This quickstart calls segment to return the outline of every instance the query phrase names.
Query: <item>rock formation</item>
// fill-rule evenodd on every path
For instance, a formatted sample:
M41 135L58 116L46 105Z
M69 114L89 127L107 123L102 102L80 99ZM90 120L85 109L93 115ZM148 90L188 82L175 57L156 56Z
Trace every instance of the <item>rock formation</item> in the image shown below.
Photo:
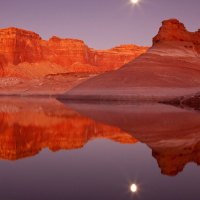
M184 140L185 144L180 144L175 147L172 147L174 146L156 148L152 147L152 154L155 159L156 159L161 170L161 173L170 176L175 176L183 171L187 164L190 163L194 163L199 166L200 166L200 140L198 140L189 145L189 141ZM191 138L190 143L192 139L193 138Z
M166 20L162 22L162 26L159 31L159 33L153 38L153 42L154 46L155 44L164 42L169 41L173 41L186 42L189 44L184 46L186 47L184 48L192 49L200 53L200 28L199 30L195 32L191 32L187 31L183 23L181 23L176 19L172 19L170 20Z
M49 74L53 74L71 72L84 72L95 73L113 70L118 68L146 51L148 47L141 47L134 45L124 45L108 50L100 51L89 48L83 41L74 39L62 39L54 36L47 41L43 40L39 35L33 32L15 28L9 28L5 29L0 29L0 76L3 77L10 76L15 77L30 78L41 77Z
M115 71L105 73L84 82L71 90L64 98L94 99L109 100L133 100L137 98L158 100L169 97L174 97L193 93L200 90L200 53L199 49L200 45L200 33L199 31L192 33L186 30L183 24L174 19L170 19L163 22L162 26L159 31L158 35L153 38L153 45L146 53Z

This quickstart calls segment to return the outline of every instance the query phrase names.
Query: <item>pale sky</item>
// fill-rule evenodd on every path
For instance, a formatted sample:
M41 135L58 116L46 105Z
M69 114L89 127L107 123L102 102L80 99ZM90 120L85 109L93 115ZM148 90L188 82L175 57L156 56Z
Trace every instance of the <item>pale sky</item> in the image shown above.
M13 26L30 30L39 33L43 39L48 39L53 35L65 38L76 38L84 40L90 47L101 49L109 48L121 44L126 44L151 45L152 41L152 38L157 32L162 20L170 18L177 18L186 25L186 26L190 31L194 31L200 28L200 0L140 0L140 4L137 6L133 6L130 4L130 0L47 0L0 0L0 28Z

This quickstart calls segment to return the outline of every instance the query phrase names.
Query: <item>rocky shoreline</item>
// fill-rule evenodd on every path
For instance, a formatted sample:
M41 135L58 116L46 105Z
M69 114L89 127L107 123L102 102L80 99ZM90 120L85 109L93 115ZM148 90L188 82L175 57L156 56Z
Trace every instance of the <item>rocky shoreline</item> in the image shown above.
M162 103L172 105L179 107L186 108L191 108L195 110L200 110L200 93L196 93L196 94L188 96L183 96L176 98L171 99L163 101L160 101L160 103Z

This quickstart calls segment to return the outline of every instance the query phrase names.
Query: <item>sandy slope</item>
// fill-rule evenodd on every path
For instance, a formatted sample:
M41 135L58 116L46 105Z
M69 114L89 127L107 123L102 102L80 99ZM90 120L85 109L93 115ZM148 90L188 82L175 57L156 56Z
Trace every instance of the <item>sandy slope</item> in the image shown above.
M130 99L138 97L149 98L167 97L184 95L193 93L200 90L200 57L191 50L186 49L182 43L174 43L168 42L161 45L157 45L153 47L145 54L116 71L105 73L99 76L89 80L78 86L72 90L67 94L66 98L79 98L84 99L88 98L99 99L97 98L106 99Z

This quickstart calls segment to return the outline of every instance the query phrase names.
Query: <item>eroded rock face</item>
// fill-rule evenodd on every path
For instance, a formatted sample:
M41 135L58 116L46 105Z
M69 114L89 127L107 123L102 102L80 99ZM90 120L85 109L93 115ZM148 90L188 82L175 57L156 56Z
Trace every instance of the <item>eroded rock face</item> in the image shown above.
M83 41L74 39L62 39L58 37L54 36L47 41L41 39L39 35L33 32L15 28L9 28L5 29L0 29L0 76L20 76L20 72L19 72L12 66L17 66L22 67L23 77L27 69L24 69L24 62L27 68L37 68L39 72L43 70L45 75L49 74L53 74L67 72L102 72L112 70L120 67L124 64L128 62L146 51L148 49L145 47L140 47L133 45L129 45L121 46L108 50L103 51L99 51L89 48ZM36 70L33 74L40 76L42 75ZM51 70L52 66L60 70ZM58 68L62 66L62 69Z
M146 52L147 48L145 47L141 47L134 45L120 45L122 46L115 47L111 49L107 50L94 50L90 49L90 63L94 66L98 66L99 68L99 70L106 71L110 71L114 69L117 69L125 64L129 62L135 58Z
M199 30L195 32L190 32L185 28L184 24L180 22L176 19L170 19L162 22L162 25L158 33L153 39L153 43L154 45L165 41L176 41L192 43L189 45L185 47L189 48L194 49L199 53L200 53L200 30Z
M42 56L41 45L40 46L41 39L39 35L33 32L15 28L10 28L8 29L1 29L0 32L0 53L3 57L5 61L3 61L4 64L6 60L8 64L9 63L16 65L23 62L31 62L29 63L36 62L42 60ZM2 62L2 57L1 60Z
M46 60L50 61L51 63L55 63L62 66L70 66L74 64L75 63L79 63L86 64L88 63L88 59L89 49L86 44L82 41L81 40L69 39L62 39L55 36L53 36L53 37L48 40L50 41L44 41L42 42L43 50L43 59Z

